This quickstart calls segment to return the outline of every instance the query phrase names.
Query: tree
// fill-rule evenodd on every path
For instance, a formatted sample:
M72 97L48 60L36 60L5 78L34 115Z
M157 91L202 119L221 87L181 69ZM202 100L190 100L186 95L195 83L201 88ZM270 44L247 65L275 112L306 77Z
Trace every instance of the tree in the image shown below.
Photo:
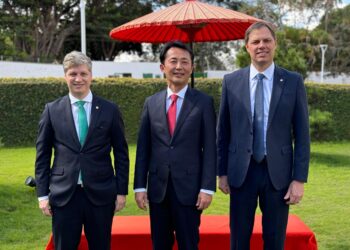
M137 51L138 53L142 53L141 44L135 43L130 43L112 40L109 36L109 32L115 27L119 26L129 21L146 14L152 12L151 3L146 3L142 4L137 0L88 0L86 6L86 30L87 52L92 59L97 60L113 60L116 55L121 51ZM65 44L65 53L75 49L80 49L80 31L67 40Z
M6 48L0 48L4 51L11 51L10 45L13 44L16 52L12 56L20 59L31 60L37 60L38 57L43 61L52 61L56 60L61 61L64 55L71 50L80 50L80 13L79 4L80 0L72 0L68 1L60 0L44 0L40 1L34 0L0 0L0 41L6 37L9 41L6 43L2 43ZM141 4L136 0L87 0L86 7L86 21L87 49L92 59L99 60L112 60L117 53L122 50L131 50L141 52L141 44L123 43L114 41L109 38L109 31L113 28L133 19L152 11L150 3Z
M340 9L336 9L330 12L328 16L324 15L321 20L320 25L316 28L314 32L321 33L327 33L331 36L328 40L321 37L320 43L324 43L328 44L328 48L326 52L326 70L336 74L339 73L350 73L350 14L350 4L345 7ZM324 23L328 22L327 27ZM328 30L325 28L328 27ZM319 55L320 58L320 52Z
M328 28L329 13L337 7L337 4L342 2L342 0L310 0L306 1L282 0L287 5L292 9L301 11L306 10L307 10L311 11L311 15L309 16L309 20L316 17L320 16L321 13L324 12L325 21L324 23L324 27L327 32Z
M41 1L31 0L22 1L6 0L2 0L0 6L0 30L11 33L10 38L18 52L16 56L21 56L26 55L32 60L39 58L46 60L52 60L58 58L62 52L63 43L69 36L77 32L79 25L77 17L77 8L79 0L66 1L52 0L45 0Z

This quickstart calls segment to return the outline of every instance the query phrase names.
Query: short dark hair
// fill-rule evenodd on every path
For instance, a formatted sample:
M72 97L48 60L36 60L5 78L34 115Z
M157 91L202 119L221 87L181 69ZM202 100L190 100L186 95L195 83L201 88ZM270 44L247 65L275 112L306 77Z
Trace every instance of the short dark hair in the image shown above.
M174 48L179 48L187 51L190 54L191 60L192 65L194 61L194 54L191 48L182 42L180 41L172 41L167 43L166 43L162 49L160 53L160 61L163 65L164 64L167 51L171 48L176 47Z
M245 43L247 44L249 40L249 36L252 31L255 30L260 29L264 27L265 27L269 30L271 34L274 39L275 40L276 40L275 27L270 24L266 22L260 21L258 22L256 22L249 26L245 33Z

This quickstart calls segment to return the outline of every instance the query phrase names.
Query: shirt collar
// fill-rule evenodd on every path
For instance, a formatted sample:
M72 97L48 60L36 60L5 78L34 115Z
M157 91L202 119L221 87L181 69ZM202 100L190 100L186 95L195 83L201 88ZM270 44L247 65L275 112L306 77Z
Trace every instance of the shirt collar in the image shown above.
M91 103L92 101L93 95L92 97L92 93L93 92L89 91L88 95L84 98L81 100L75 97L70 93L69 94L70 103L73 104L79 101L84 101L88 103Z
M275 66L274 62L272 62L272 63L265 71L261 72L260 72L255 68L253 64L250 65L250 75L249 77L250 81L254 79L258 73L262 73L267 78L265 79L269 80L269 81L273 79L273 77Z
M186 85L177 93L176 94L177 96L183 99L184 99L185 94L188 88L188 85ZM168 87L167 90L167 99L170 98L171 95L175 93Z

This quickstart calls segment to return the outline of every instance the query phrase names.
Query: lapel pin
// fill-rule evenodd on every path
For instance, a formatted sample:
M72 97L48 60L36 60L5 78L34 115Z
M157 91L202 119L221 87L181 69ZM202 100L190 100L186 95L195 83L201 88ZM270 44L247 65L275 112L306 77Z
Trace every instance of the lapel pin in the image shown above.
M280 79L280 81L282 84L284 80L282 79Z
M100 109L99 108L99 106L96 106L96 110Z

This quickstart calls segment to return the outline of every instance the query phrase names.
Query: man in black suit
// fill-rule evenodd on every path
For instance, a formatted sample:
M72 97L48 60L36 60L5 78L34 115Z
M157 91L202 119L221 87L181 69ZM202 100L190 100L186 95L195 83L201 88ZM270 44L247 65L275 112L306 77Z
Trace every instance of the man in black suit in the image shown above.
M212 98L194 89L188 88L188 81L193 69L193 52L187 46L180 42L170 42L165 45L160 55L161 69L166 77L168 88L147 98L144 105L138 139L134 182L135 196L138 207L145 210L149 201L152 241L154 250L171 250L174 242L174 230L180 250L198 250L200 217L202 211L210 205L216 186L215 176L216 172L216 132L215 115Z
M304 184L307 180L309 163L310 147L307 100L302 77L297 73L288 71L275 65L273 59L276 46L276 38L274 30L268 23L259 22L252 25L247 29L245 37L246 47L251 59L251 66L234 72L225 76L223 81L221 102L218 126L218 154L219 188L226 194L230 193L230 212L231 250L249 250L249 243L253 228L256 208L258 201L262 214L264 250L280 250L284 248L289 208L289 204L296 204L300 202L304 191Z
M56 250L77 250L83 225L90 250L110 250L111 228L114 212L124 208L128 189L128 180L129 166L128 149L124 134L124 127L120 111L116 105L93 94L90 90L92 79L92 64L90 58L80 52L74 51L65 56L63 63L66 82L69 90L69 94L46 105L39 123L39 131L36 145L37 151L35 172L40 208L45 215L52 216L52 231ZM112 148L114 156L114 169L110 155ZM51 167L52 150L54 150L53 162Z

